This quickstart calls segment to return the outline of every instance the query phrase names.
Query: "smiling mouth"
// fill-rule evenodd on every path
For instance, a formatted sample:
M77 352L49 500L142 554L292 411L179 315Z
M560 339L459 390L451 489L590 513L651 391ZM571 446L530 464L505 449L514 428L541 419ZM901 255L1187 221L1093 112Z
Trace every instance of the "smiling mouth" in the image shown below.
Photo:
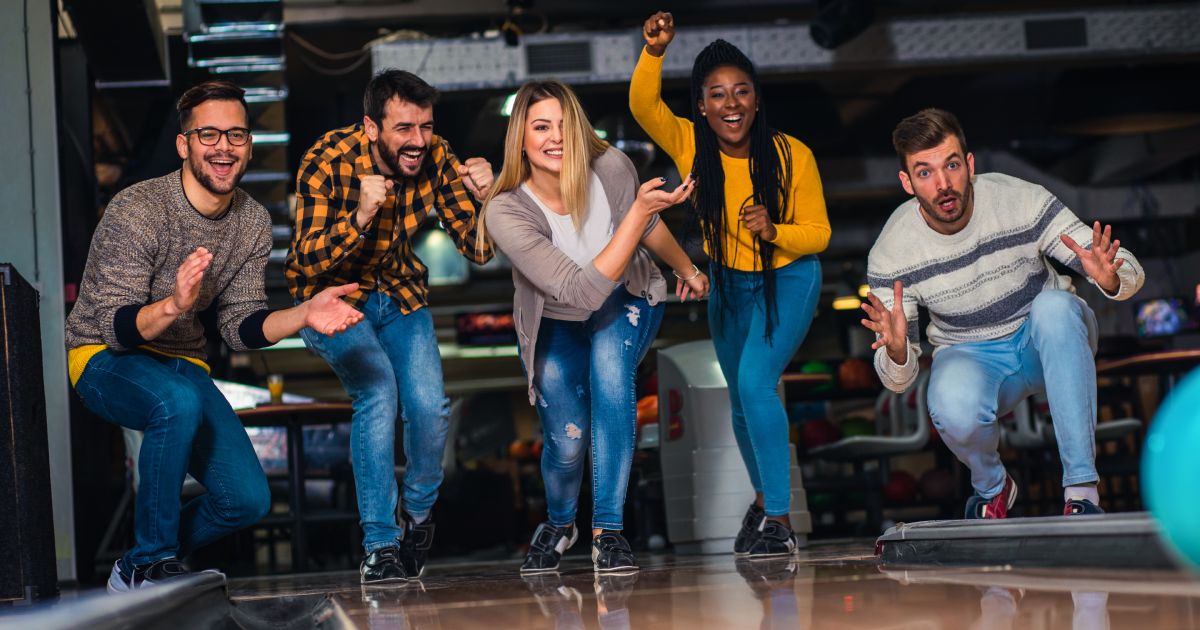
M733 114L731 115L722 116L721 120L727 125L732 128L741 128L745 118L743 114Z
M556 159L561 159L563 155L563 151L560 147L556 149L547 149L543 151L543 154L549 157Z
M233 171L237 161L236 159L220 157L206 160L216 175L220 177L228 177Z
M419 165L425 154L425 149L409 149L405 150L397 151L397 156L402 165L414 167Z

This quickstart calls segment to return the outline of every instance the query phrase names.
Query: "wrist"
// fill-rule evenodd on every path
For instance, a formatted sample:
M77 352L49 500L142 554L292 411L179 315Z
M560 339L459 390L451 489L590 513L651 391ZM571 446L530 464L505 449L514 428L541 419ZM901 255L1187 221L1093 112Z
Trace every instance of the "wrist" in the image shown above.
M701 273L700 269L695 264L691 264L689 268L686 268L682 271L676 269L672 271L673 275L678 279L685 282L692 280L698 277Z
M162 305L162 310L163 314L173 319L178 317L183 313L183 309L179 308L176 304L173 296L167 298Z
M656 57L662 57L665 53L666 45L654 45L648 44L644 47L649 55Z
M1121 284L1120 279L1116 272L1113 272L1110 277L1103 280L1096 280L1097 285L1099 286L1108 293L1114 294L1119 292Z
M906 340L898 349L890 345L886 346L887 353L892 362L898 365L905 365L908 359L907 342Z

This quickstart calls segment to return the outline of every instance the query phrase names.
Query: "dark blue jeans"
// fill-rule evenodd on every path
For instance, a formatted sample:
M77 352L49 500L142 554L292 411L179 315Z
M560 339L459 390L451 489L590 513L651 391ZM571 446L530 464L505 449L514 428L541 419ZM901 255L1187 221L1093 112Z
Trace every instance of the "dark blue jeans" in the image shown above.
M229 533L254 524L270 510L270 495L266 479L240 419L203 369L188 361L141 351L115 352L106 349L92 357L75 387L87 407L110 422L145 433L138 458L140 482L135 502L135 546L123 556L129 566L140 566L168 557L180 557ZM180 494L185 478L189 473L209 491L181 506Z
M423 308L404 316L389 295L372 292L363 308L364 320L346 331L329 337L304 327L300 333L307 346L328 362L352 400L351 448L364 548L367 553L395 543L402 533L397 521L399 494L396 478L394 445L397 415L403 419L403 450L407 461L403 483L403 508L418 520L429 516L444 475L442 465L449 424L449 401L445 394L440 354L430 312Z
M636 370L660 327L664 304L652 306L644 298L631 296L622 285L586 321L567 321L543 318L539 328L535 357L534 389L537 395L537 410L542 426L544 447L541 459L550 523L561 526L574 523L587 446L591 448L594 513L591 528L620 531L623 527L623 510L636 436Z
M727 295L721 286L714 286L709 300L709 324L719 364L726 380L730 399L734 434L754 488L763 493L766 515L784 516L790 511L790 447L787 416L777 391L779 378L803 341L813 318L822 282L821 266L816 256L809 255L775 270L778 317L770 344L765 339L766 312L761 283L762 273L724 269L731 277L731 292Z

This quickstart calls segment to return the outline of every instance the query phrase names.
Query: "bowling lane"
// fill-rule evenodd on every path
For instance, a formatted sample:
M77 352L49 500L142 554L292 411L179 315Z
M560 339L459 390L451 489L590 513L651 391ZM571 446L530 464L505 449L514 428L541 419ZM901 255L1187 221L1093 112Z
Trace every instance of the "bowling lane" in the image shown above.
M870 540L816 545L791 559L741 562L727 555L696 557L659 556L643 558L643 571L633 576L595 576L586 555L568 555L559 574L523 578L515 571L518 561L463 564L433 562L421 581L400 586L361 588L355 571L235 580L228 584L236 621L244 627L259 624L353 628L962 628L1200 628L1200 581L1177 571L1018 569L1005 565L920 570L878 566Z

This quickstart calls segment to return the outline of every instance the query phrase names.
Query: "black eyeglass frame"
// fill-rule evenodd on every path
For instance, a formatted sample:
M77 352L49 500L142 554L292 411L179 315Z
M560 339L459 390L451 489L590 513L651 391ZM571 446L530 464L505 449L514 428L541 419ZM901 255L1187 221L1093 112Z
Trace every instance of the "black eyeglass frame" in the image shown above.
M223 130L212 127L200 127L181 132L186 138L194 134L200 143L205 146L215 146L219 143L222 136L224 136L231 146L243 146L251 142L252 138L252 130L242 127L235 127ZM200 134L205 131L214 131L218 133L215 141L211 143L204 142ZM229 134L238 131L246 133L245 139L242 143L235 142Z

